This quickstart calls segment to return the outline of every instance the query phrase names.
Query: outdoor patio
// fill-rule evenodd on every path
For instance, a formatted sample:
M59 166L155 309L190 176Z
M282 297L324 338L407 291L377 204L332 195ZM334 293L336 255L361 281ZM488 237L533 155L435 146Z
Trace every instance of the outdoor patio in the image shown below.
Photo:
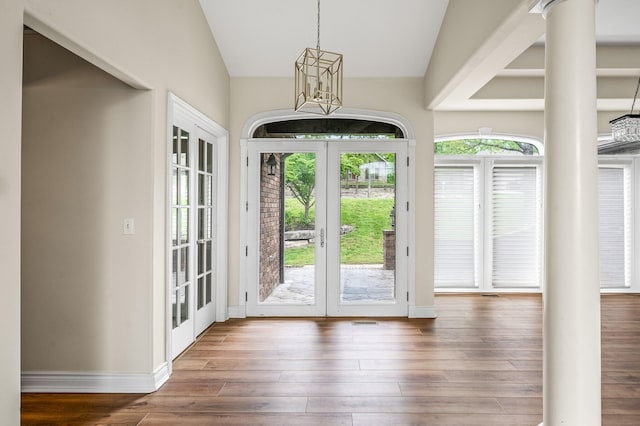
M384 302L390 302L394 301L395 277L395 270L384 270L381 264L377 265L341 265L342 300L348 302L361 302L365 303ZM285 278L284 283L280 284L263 303L272 304L306 304L313 303L315 266L285 267Z

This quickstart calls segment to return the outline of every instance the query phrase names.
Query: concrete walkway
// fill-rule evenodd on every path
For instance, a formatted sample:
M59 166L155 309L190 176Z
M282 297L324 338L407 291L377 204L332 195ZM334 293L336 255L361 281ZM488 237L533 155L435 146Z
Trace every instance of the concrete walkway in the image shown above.
M393 270L384 270L381 265L341 265L342 302L363 303L390 302L394 301L395 275ZM306 304L313 303L315 270L314 266L285 268L285 282L279 285L263 303L274 304Z

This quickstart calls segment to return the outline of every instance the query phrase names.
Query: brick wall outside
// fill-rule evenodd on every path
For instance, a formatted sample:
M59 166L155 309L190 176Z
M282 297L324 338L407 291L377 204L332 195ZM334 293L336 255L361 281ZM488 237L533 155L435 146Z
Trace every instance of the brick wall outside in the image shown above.
M384 247L383 254L384 252L383 268L386 270L394 270L396 261L396 247L395 230L383 230L384 242Z
M264 301L280 283L280 263L281 217L281 197L280 154L274 154L277 161L276 174L269 177L266 164L262 160L261 171L260 208L260 237L259 298L260 302ZM267 158L269 154L264 154Z

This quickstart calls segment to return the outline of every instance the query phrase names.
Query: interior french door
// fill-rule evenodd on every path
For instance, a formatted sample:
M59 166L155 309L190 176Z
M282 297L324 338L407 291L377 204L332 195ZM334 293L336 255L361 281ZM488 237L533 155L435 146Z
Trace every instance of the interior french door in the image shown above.
M407 142L403 140L305 140L253 141L249 144L248 173L249 188L247 209L249 213L248 245L245 251L249 261L249 282L247 288L247 316L407 316L407 298ZM305 193L313 181L312 194Z
M171 201L170 223L171 233L170 261L171 265L170 290L172 327L171 346L173 358L181 353L215 318L214 292L216 275L214 269L215 249L214 232L216 220L216 210L214 205L216 182L214 136L177 113L174 120L171 149L171 181L170 185Z

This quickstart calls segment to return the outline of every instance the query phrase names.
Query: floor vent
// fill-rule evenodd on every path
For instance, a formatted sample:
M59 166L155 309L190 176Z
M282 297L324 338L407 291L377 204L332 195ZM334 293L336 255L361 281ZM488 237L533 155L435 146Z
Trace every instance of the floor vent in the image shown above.
M491 293L489 294L482 294L483 297L500 297L499 294Z
M369 320L356 320L358 321L353 321L353 325L378 325L377 321Z

